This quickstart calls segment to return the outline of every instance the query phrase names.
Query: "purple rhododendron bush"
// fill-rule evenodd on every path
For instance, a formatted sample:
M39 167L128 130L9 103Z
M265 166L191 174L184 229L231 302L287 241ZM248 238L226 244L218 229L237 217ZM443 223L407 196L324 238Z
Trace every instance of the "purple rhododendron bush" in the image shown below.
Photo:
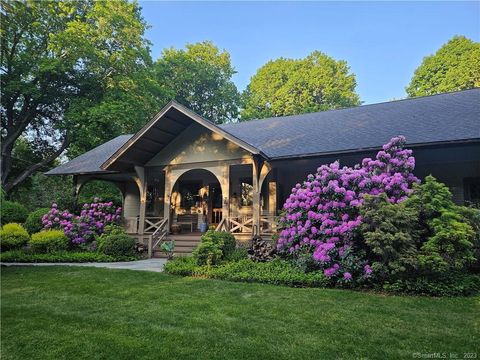
M61 229L69 239L72 247L85 247L90 245L95 246L95 237L102 234L108 225L114 225L120 223L122 208L114 206L112 202L99 202L96 198L93 202L84 204L79 215L75 215L66 210L59 210L57 204L53 204L49 212L43 216L42 221L45 229Z
M419 186L420 182L413 174L415 160L410 149L403 149L406 141L402 135L390 140L377 154L375 159L367 158L354 167L341 167L338 162L321 166L301 184L297 184L284 205L284 214L280 220L280 232L276 250L280 256L291 261L306 271L321 271L331 284L350 287L367 283L387 283L391 280L408 279L425 276L428 280L463 270L478 259L474 258L475 238L474 226L460 213L468 211L472 219L478 211L456 206L447 187L428 176L426 185ZM426 211L430 203L439 207L436 212Z

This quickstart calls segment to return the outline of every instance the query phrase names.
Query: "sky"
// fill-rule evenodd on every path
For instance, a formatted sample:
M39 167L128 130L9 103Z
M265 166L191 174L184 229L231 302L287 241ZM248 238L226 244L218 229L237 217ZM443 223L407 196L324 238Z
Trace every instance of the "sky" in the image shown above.
M143 17L151 27L145 35L152 43L152 55L155 60L161 55L163 49L169 47L182 48L188 43L210 40L221 49L227 50L231 56L232 63L237 72L233 79L239 90L244 90L250 79L260 67L270 60L281 57L302 58L317 49L338 60L346 60L357 79L357 91L364 104L382 102L406 97L405 88L424 57L433 53L455 35L463 35L478 42L480 38L480 2L176 2L140 1Z

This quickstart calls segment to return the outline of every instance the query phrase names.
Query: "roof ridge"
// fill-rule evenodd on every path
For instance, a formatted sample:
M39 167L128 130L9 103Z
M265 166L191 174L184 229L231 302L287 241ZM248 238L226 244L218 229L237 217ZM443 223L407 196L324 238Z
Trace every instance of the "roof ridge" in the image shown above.
M289 115L280 116L264 118L258 118L247 120L235 122L220 124L218 126L240 125L239 124L255 122L277 119L289 118L323 113L321 114L343 111L361 108L370 107L395 103L407 101L412 101L424 99L434 97L455 94L472 91L480 91L480 88L474 88L470 89L466 89L457 91L453 91L410 98L406 98L393 100L370 104L367 104L349 107L320 111L304 113Z

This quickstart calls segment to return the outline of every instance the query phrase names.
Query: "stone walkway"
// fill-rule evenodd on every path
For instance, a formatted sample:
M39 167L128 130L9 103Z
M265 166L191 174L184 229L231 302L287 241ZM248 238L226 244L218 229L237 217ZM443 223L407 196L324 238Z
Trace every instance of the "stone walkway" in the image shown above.
M146 271L158 272L162 272L167 259L148 259L146 260L142 260L126 262L118 262L96 263L91 262L89 263L0 263L1 266L81 266L105 268L114 269L124 269Z

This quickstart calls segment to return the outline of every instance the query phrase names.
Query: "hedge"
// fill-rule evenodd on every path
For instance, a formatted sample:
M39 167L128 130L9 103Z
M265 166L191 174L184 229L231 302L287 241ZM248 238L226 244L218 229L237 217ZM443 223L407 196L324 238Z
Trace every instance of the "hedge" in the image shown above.
M45 263L49 262L53 263L68 262L80 263L89 262L105 262L128 261L138 260L136 256L111 256L95 252L56 252L45 254L36 254L24 251L9 251L0 254L0 261L7 263Z

